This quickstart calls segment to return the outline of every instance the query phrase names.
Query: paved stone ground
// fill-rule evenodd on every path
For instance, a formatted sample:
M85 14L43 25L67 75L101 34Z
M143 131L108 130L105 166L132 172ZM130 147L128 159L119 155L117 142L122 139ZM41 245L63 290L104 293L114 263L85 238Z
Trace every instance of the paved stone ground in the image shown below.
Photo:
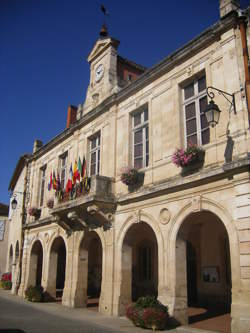
M120 318L102 315L95 311L91 311L87 309L72 309L57 303L31 303L17 296L12 295L7 291L0 290L0 333L85 333L149 333L154 331L141 329L135 327L125 318ZM206 331L188 327L180 327L178 328L165 331L163 332L176 333L206 333Z

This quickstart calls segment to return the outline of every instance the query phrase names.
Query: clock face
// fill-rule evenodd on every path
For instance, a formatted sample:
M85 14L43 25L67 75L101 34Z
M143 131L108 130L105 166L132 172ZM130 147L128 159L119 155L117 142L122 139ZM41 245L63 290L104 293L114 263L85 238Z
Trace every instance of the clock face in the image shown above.
M95 81L98 82L100 81L103 76L104 72L104 68L103 64L101 64L96 68L95 75Z

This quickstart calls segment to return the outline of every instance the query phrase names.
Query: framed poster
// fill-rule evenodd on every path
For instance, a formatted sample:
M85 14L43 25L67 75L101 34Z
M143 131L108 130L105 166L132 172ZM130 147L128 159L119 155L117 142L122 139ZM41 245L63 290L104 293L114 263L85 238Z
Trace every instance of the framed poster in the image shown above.
M217 266L206 266L208 267L203 267L203 281L206 282L215 283L219 283L220 281L219 271L219 267Z

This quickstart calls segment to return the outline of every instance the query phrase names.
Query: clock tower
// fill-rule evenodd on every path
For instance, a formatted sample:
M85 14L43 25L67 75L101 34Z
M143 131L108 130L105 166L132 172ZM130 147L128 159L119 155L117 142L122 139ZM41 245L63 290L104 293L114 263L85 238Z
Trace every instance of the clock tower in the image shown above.
M89 111L100 103L105 99L114 93L118 91L117 68L117 49L119 45L119 41L112 38L108 35L107 29L105 25L103 25L100 33L100 37L95 44L90 54L87 59L90 65L90 81L87 92L85 102L83 108L85 113Z

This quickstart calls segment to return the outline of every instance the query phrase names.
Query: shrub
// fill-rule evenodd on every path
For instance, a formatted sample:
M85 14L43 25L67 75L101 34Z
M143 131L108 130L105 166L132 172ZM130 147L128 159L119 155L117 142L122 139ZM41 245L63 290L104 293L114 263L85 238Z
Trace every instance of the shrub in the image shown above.
M43 297L43 288L40 286L29 286L25 292L25 297L28 301L35 302L41 302Z
M1 288L3 288L5 290L11 290L12 286L12 276L10 272L9 272L2 274L1 281Z
M1 287L5 290L11 290L12 286L12 282L10 281L2 281L1 279Z
M138 326L142 328L149 328L155 330L161 330L165 328L168 318L169 320L168 308L162 304L153 296L140 297L135 304L131 304L127 306L126 311L126 316L133 322L135 326Z

